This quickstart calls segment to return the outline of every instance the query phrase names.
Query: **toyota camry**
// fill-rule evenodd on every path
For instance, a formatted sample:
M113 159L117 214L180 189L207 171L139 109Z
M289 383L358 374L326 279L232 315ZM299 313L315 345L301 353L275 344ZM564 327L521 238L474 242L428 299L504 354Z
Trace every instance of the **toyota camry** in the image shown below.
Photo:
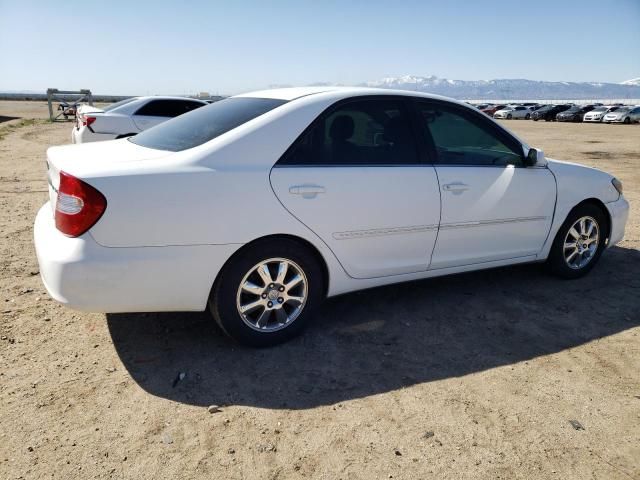
M73 308L94 312L209 311L222 329L239 342L255 346L273 345L293 337L312 321L324 297L388 284L527 262L545 262L551 272L565 278L577 278L590 271L607 248L622 240L628 213L621 182L607 173L576 164L552 160L473 107L448 98L412 92L356 88L318 87L273 90L239 95L197 109L126 139L49 148L47 155L50 201L40 210L35 221L35 244L43 282L51 297Z

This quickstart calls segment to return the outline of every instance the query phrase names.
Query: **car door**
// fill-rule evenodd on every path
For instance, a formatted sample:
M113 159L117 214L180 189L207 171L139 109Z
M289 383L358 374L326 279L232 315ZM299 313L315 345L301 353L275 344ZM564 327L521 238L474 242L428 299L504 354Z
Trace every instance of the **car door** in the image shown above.
M132 117L135 125L142 131L159 124L171 118L173 118L203 105L201 103L187 100L175 99L153 99L138 109Z
M273 168L270 176L274 192L287 210L320 237L334 253L348 274L355 278L370 278L423 271L428 268L435 243L440 213L440 194L434 166L421 163L406 101L401 98L375 96L350 99L335 105L316 119Z
M500 126L467 108L448 102L427 101L417 103L418 119L426 142L429 146L439 181L442 200L441 222L430 268L436 269L533 256L540 252L550 229L556 198L556 185L552 173L545 167L523 167L524 147Z

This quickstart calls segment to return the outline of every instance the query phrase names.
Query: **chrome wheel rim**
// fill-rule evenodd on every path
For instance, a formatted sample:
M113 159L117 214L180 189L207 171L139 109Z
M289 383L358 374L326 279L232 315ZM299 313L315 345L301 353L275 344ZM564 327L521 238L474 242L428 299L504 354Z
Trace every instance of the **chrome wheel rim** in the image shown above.
M291 260L283 258L270 258L253 266L243 278L238 288L236 305L238 313L246 325L255 330L262 332L272 332L288 327L300 314L306 305L308 288L308 281L301 267Z
M579 269L583 268L592 261L598 248L599 242L599 225L593 217L585 216L576 221L567 233L564 243L563 252L565 261L568 266L573 269Z

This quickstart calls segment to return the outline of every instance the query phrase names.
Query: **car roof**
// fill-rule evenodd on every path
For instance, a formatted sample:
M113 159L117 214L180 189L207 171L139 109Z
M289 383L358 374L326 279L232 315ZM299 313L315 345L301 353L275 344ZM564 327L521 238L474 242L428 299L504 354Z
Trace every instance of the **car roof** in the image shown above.
M312 95L329 94L335 98L348 98L353 96L374 95L393 95L417 97L444 100L469 106L464 102L438 95L421 92L380 88L362 87L324 86L322 87L300 87L282 88L250 92L237 95L234 97L243 97L264 98L279 99L289 101Z

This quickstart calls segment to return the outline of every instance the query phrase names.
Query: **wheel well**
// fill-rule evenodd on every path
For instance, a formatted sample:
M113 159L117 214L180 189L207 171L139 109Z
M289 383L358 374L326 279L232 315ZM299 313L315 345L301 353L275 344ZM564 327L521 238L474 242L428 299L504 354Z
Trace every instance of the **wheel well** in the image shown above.
M244 245L231 255L224 264L218 273L212 287L213 288L216 284L221 273L234 258L246 249L264 241L276 239L288 239L296 242L309 251L318 261L321 266L323 273L323 293L326 297L328 291L329 279L329 272L327 264L324 258L317 248L311 243L303 238L287 234L275 234L258 238Z
M606 220L606 226L605 230L607 233L606 238L609 239L611 234L611 219L610 214L604 203L600 200L596 198L590 198L584 200L575 206L571 211L573 211L581 206L586 205L590 205L594 206L600 210Z

